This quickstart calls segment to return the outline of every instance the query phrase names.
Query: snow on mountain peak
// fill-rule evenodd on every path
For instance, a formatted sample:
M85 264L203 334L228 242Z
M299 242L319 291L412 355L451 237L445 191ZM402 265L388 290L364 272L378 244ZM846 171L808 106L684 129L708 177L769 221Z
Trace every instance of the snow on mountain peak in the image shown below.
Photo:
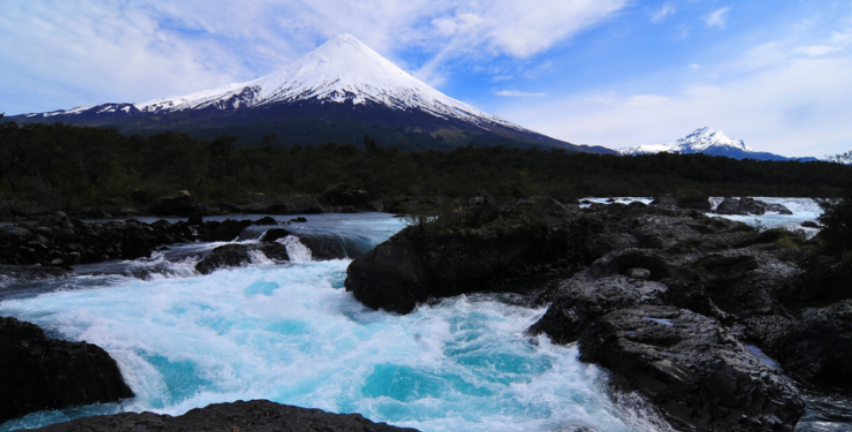
M134 105L142 112L170 112L213 107L224 110L230 110L276 103L304 101L343 103L348 100L355 104L379 104L401 110L420 110L441 118L454 118L486 127L489 122L519 130L525 129L449 97L407 73L349 34L342 34L331 38L322 45L288 67L250 82L229 85L215 90L204 91L180 97L161 99Z
M680 139L676 143L666 144L662 144L640 145L619 150L623 154L649 154L662 152L695 153L704 152L713 149L727 148L744 152L755 152L754 150L746 146L743 140L732 139L728 137L721 131L716 131L708 127L703 127L696 130L685 137Z
M745 145L743 140L738 140L727 137L722 131L716 131L708 127L698 129L686 137L678 140L677 146L683 148L688 148L694 151L701 151L713 146L732 147L744 151L752 152L753 150Z

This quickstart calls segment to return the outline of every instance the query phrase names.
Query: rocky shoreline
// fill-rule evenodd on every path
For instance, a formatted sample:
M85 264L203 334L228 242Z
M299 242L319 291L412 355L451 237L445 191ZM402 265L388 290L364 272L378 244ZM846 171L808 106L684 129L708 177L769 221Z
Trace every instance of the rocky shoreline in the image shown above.
M211 431L232 432L254 431L261 432L285 431L292 432L405 432L417 432L413 429L400 428L382 423L375 423L358 414L335 414L316 409L308 409L285 405L263 400L254 400L219 404L212 404L202 408L191 410L180 416L160 415L148 412L138 413L124 413L106 416L84 418L40 428L34 431L49 432L158 432L162 431L179 432Z
M543 318L529 329L530 336L545 333L557 344L579 343L581 359L610 369L613 394L637 393L646 399L676 431L792 431L805 409L798 386L816 386L821 378L831 377L834 382L849 382L852 316L848 280L852 264L821 253L820 242L781 229L762 231L738 222L706 216L710 206L706 198L669 197L646 204L593 204L582 210L573 205L548 206L546 199L472 205L457 210L468 214L463 223L407 228L351 264L344 286L368 307L406 313L430 299L468 293L501 291L504 278L550 272L563 280L544 297L552 303ZM729 202L725 208L748 212L777 211L746 199ZM766 363L762 351L780 362L780 368ZM569 277L560 276L560 271L576 273Z
M399 209L440 208L438 220L431 215L354 260L348 269L344 287L366 306L405 314L434 299L470 293L509 291L538 296L538 304L551 304L545 315L527 331L531 336L545 334L558 344L579 343L581 359L610 369L612 394L640 394L675 430L791 431L805 410L798 387L817 385L827 380L850 382L852 350L852 294L848 293L849 263L820 253L820 241L782 230L762 231L741 223L707 216L712 209L706 196L694 193L656 199L652 204L581 204L575 199L533 197L502 202L486 194L461 203L442 205L439 199L395 201ZM278 263L291 260L281 240L292 233L270 216L257 220L204 221L209 212L187 196L179 196L162 208L171 215L186 214L188 221L143 223L136 220L86 223L60 212L43 217L35 224L0 228L0 274L17 279L41 280L69 276L69 265L145 257L172 243L233 241L249 226L272 226L256 245L230 244L213 249L195 265L200 274L247 263L255 251ZM148 414L122 414L47 427L59 430L120 430ZM761 214L784 209L746 198L723 200L714 211L727 214ZM376 211L368 196L342 187L338 197L324 200L352 207L352 211ZM346 251L319 238L300 239L317 259L343 258ZM132 394L112 391L92 399L77 399L57 406L36 404L10 414L10 419L34 410L120 399ZM199 430L214 424L184 423L181 417L151 416L157 428ZM781 368L766 364L759 349L779 361ZM546 293L541 293L541 277L557 282ZM304 199L298 213L319 202ZM107 353L83 341L84 351ZM216 413L231 410L224 404L209 412ZM240 405L241 409L257 414L254 406ZM315 210L342 210L321 205ZM341 430L360 430L341 424ZM379 430L369 424L363 430Z
M48 338L38 326L12 318L0 317L0 411L0 423L35 411L64 408L70 406L116 401L135 396L125 383L116 363L103 349L85 342L71 342Z

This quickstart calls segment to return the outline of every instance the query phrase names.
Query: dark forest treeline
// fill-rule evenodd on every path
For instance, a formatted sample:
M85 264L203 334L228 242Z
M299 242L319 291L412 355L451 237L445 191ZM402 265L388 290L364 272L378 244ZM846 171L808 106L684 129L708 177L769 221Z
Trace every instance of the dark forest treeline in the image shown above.
M358 144L276 147L273 135L266 138L264 144L237 146L237 138L225 135L208 141L170 132L147 137L122 135L117 129L81 127L58 124L19 124L8 122L0 124L0 201L14 199L54 206L80 207L129 204L133 191L143 191L151 197L167 196L186 189L203 202L244 202L259 192L270 198L303 194L320 194L333 185L344 183L367 190L374 195L401 196L443 195L453 197L471 196L485 190L500 196L543 194L582 196L653 196L685 189L699 189L716 196L831 196L839 193L839 178L850 168L831 163L763 162L696 155L665 154L625 157L608 155L567 153L559 150L518 149L502 147L465 147L450 151L401 152L395 149L386 150L370 139Z

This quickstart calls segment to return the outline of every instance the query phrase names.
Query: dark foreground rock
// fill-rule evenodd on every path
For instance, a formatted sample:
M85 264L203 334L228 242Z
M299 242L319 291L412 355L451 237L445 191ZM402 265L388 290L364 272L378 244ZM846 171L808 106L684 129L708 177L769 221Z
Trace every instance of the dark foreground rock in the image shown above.
M712 207L709 201L709 195L700 191L686 191L675 194L659 197L654 199L650 205L658 206L672 210L677 210L692 209L702 211L709 211Z
M551 336L552 340L559 344L566 344L577 341L584 330L598 317L611 311L634 305L648 304L661 305L669 289L662 283L633 278L619 274L606 274L599 268L594 267L579 273L569 280L560 284L555 294L553 302L544 316L530 328L530 333L534 335L545 333Z
M117 220L105 223L84 223L78 219L70 218L63 213L59 212L40 219L36 225L20 225L0 228L0 264L19 265L65 266L98 262L114 259L135 259L149 256L160 245L192 241L193 233L185 223L172 224L162 220L149 225L135 220Z
M333 414L317 409L308 409L284 405L264 400L256 400L247 402L239 401L231 403L215 404L199 409L194 409L181 416L175 417L150 413L127 413L105 416L84 418L45 427L35 430L45 432L198 432L202 431L217 432L275 432L279 431L296 432L380 432L406 431L417 432L413 429L398 428L384 423L375 423L358 414Z
M804 313L802 322L792 330L780 351L779 355L786 367L794 376L816 380L820 384L824 384L831 387L852 385L852 300L844 300L826 307L808 310Z
M581 360L601 364L614 372L613 385L629 391L636 390L648 398L670 424L681 431L791 431L804 412L804 404L795 387L776 370L761 361L713 320L690 311L670 306L646 306L627 307L605 315L584 331L580 341Z
M228 244L215 248L196 264L195 269L202 274L209 274L216 270L226 268L237 267L252 263L256 258L256 254L261 254L266 258L278 262L284 262L289 261L289 256L285 246L278 243L267 243L260 245Z
M776 212L788 215L794 214L789 209L782 205L778 204L771 204L749 197L744 198L725 198L714 211L716 214L737 215L762 215L768 212Z
M70 342L48 338L38 326L15 319L0 317L0 387L0 422L40 410L64 408L70 406L116 401L135 396L125 383L115 362L103 349L85 342Z
M345 286L360 301L369 307L405 314L430 298L438 298L483 291L499 291L509 281L562 269L571 269L591 263L591 257L600 253L589 251L600 246L591 239L592 234L602 226L595 219L576 214L570 217L563 209L537 209L530 211L522 207L495 209L487 205L473 209L480 214L468 214L470 218L450 226L436 222L427 226L414 226L407 228L354 261L348 268ZM459 208L459 212L473 210ZM509 212L501 216L500 210Z

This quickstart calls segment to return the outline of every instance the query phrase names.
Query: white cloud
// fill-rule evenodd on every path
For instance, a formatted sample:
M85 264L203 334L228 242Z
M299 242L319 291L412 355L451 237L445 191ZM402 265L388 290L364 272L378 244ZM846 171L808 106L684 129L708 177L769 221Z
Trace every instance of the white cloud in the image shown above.
M546 103L505 105L494 113L537 131L568 141L622 148L643 143L669 143L703 125L727 131L754 148L790 156L822 156L852 149L852 106L849 102L852 98L852 57L802 57L790 48L787 57L779 57L771 64L764 62L760 68L743 71L743 59L733 59L731 64L715 67L712 71L725 73L725 80L700 81L678 87L663 95L647 94L624 98L614 91L572 95ZM777 51L785 44L776 43ZM627 83L626 88L634 87L635 83ZM754 50L746 50L745 58Z
M665 103L669 101L669 98L663 96L651 94L646 94L644 95L639 95L630 97L624 102L624 106L629 107L648 107L657 106Z
M801 53L808 56L815 57L821 56L838 52L843 50L843 48L838 46L820 45L811 45L809 46L803 46L796 49L796 52Z
M504 97L546 97L546 93L538 93L526 92L510 90L503 90L495 92L496 95Z
M7 105L10 98L21 100L18 86L30 84L34 102L21 102L32 110L66 107L79 103L98 103L106 100L135 101L191 92L262 76L288 64L329 37L341 33L351 33L382 54L405 66L393 53L414 49L429 56L417 75L434 84L442 81L441 67L449 60L463 58L471 62L504 55L523 59L543 51L618 12L629 0L544 0L536 2L518 2L514 0L482 0L473 2L457 0L359 0L255 0L250 2L218 0L154 0L90 2L83 0L33 0L4 4L0 22L0 83L0 110L14 111Z
M702 67L701 65L696 63L693 63L688 66L691 70L696 71L703 69L703 65Z
M725 7L716 10L709 15L705 17L704 21L707 27L712 28L725 28L727 21L727 16L728 12L733 8L730 7Z
M675 5L671 2L667 2L662 6L660 10L654 13L651 18L651 21L655 23L659 23L665 20L669 16L675 13L676 9Z

